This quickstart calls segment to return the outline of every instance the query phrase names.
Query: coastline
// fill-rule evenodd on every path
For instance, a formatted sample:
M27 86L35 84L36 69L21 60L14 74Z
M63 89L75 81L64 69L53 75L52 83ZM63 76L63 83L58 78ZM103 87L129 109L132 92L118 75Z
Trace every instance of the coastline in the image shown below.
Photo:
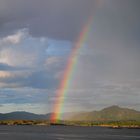
M86 122L70 121L61 121L57 123L51 123L50 121L44 120L3 120L5 121L0 121L0 125L5 125L9 126L16 125L27 125L44 126L71 126L88 127L100 127L104 128L121 129L125 128L128 129L140 129L140 122L138 121L122 121L106 122Z

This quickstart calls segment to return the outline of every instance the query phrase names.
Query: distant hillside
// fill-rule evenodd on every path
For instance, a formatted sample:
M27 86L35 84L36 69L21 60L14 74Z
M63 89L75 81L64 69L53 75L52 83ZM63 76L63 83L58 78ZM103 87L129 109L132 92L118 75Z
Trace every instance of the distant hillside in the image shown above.
M112 107L104 108L104 109L100 111L84 112L69 113L65 113L61 115L63 120L81 121L109 121L128 120L136 120L140 121L140 112L132 109L122 108L121 108L117 106L110 106ZM51 113L43 115L40 115L27 112L12 112L10 113L2 114L1 112L0 116L0 120L49 120L51 115Z
M27 112L10 112L12 113L0 114L0 120L45 120L50 118L50 114L42 115L35 114Z
M140 120L140 112L132 109L125 108L121 108L117 106L112 106L110 107L102 109L104 110L99 111L95 111L89 112L79 113L75 115L74 115L70 118L69 118L70 120L81 121L111 121L126 120Z

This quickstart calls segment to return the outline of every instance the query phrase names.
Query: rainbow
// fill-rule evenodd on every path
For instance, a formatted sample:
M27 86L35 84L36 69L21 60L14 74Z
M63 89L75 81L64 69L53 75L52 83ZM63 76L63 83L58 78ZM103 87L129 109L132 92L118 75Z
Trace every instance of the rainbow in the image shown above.
M91 18L90 18L87 23L84 27L80 34L80 35L75 46L72 51L72 52L69 57L65 71L62 79L57 92L56 95L56 101L54 105L53 112L53 113L50 118L52 123L57 123L61 118L61 114L63 110L64 101L69 88L70 82L76 66L78 59L78 55L77 55L80 50L84 45L84 44L86 41L88 37L91 27L93 19Z
M67 94L68 92L69 87L75 70L78 60L78 53L83 46L84 46L86 41L87 41L89 34L90 33L93 21L93 16L91 16L87 22L79 35L79 36L76 42L77 42L70 55L67 63L65 71L57 91L56 94L56 100L53 107L53 112L50 119L52 123L57 123L60 119L61 121L61 115L63 111L64 102ZM95 0L96 8L96 10L102 8L102 6L105 2L101 0Z

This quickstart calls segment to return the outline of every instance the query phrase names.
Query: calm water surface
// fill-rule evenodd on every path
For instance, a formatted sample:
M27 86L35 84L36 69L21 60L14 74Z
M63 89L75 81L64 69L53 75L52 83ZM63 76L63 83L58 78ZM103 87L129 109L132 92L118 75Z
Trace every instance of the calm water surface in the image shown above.
M0 126L0 140L140 140L140 129L112 129L108 128L92 127L83 127L65 126Z

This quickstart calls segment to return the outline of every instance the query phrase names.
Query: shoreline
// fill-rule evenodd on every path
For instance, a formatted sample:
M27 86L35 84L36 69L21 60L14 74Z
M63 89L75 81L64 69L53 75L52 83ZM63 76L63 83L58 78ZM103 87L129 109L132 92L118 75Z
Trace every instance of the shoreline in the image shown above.
M125 128L130 129L140 129L140 122L138 121L116 121L100 122L83 122L79 121L81 122L75 121L60 121L56 123L51 123L50 121L44 120L4 120L2 121L1 119L0 124L1 125L13 126L16 125L24 125L41 126L71 126L88 127L100 127L104 128L121 129Z

